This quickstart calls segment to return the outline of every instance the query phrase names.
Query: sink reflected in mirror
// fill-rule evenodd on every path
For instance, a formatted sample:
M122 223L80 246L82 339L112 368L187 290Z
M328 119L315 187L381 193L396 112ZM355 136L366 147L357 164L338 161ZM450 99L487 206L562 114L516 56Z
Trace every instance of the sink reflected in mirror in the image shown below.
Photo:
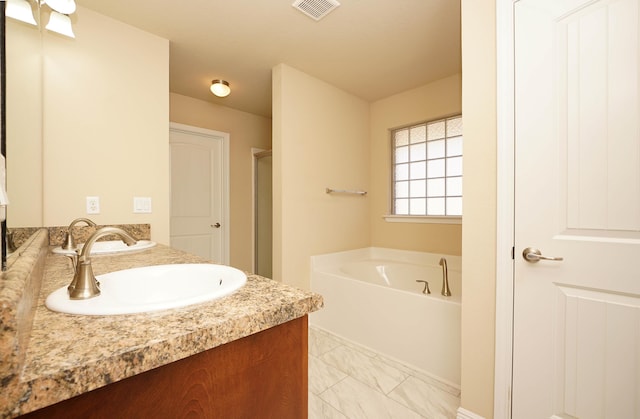
M100 241L94 243L91 249L90 255L118 253L123 253L137 251L146 249L156 246L155 242L147 240L138 240L135 245L128 246L121 240L111 240L107 241ZM77 251L72 249L64 249L59 246L53 249L52 252L57 254L72 255L79 253L84 245L84 243L77 245Z
M101 294L93 298L82 300L70 300L66 285L51 293L46 300L46 305L50 310L69 314L90 315L111 315L141 313L188 306L214 300L234 293L246 283L247 278L245 273L235 268L223 265L207 264L175 264L173 265L160 265L128 269L95 276L100 283Z

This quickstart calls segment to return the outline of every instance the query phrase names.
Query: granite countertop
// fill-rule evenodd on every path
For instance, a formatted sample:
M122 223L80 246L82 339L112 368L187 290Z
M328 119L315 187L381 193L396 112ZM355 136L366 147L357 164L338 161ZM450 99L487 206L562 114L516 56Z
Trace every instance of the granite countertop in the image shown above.
M249 274L246 285L233 294L211 302L170 310L129 315L103 316L81 316L52 312L45 307L44 300L49 293L60 287L68 285L73 275L73 268L69 258L49 253L46 257L43 280L37 304L31 333L20 380L21 396L12 414L23 414L49 405L128 377L198 353L303 316L322 307L322 297L314 293L297 289L264 277ZM160 245L150 249L124 255L91 256L95 275L134 267L164 264L205 262L198 257Z

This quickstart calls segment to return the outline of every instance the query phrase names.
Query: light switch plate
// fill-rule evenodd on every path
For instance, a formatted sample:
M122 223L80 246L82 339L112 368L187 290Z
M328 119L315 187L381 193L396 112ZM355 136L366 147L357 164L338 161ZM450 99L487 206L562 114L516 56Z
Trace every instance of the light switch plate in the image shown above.
M152 202L150 197L133 197L133 213L152 213Z

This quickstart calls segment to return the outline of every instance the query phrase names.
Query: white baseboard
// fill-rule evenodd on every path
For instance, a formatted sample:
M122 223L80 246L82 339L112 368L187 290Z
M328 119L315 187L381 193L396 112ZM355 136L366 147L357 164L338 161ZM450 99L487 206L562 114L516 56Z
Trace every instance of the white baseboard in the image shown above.
M485 418L461 407L459 409L458 407L456 419L483 419Z

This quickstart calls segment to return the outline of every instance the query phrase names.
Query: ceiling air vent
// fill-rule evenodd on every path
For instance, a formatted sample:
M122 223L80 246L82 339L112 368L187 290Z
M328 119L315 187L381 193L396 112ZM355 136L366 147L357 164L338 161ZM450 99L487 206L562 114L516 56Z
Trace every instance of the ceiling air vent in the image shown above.
M295 8L317 21L318 21L340 5L339 1L331 0L297 0L291 5Z

